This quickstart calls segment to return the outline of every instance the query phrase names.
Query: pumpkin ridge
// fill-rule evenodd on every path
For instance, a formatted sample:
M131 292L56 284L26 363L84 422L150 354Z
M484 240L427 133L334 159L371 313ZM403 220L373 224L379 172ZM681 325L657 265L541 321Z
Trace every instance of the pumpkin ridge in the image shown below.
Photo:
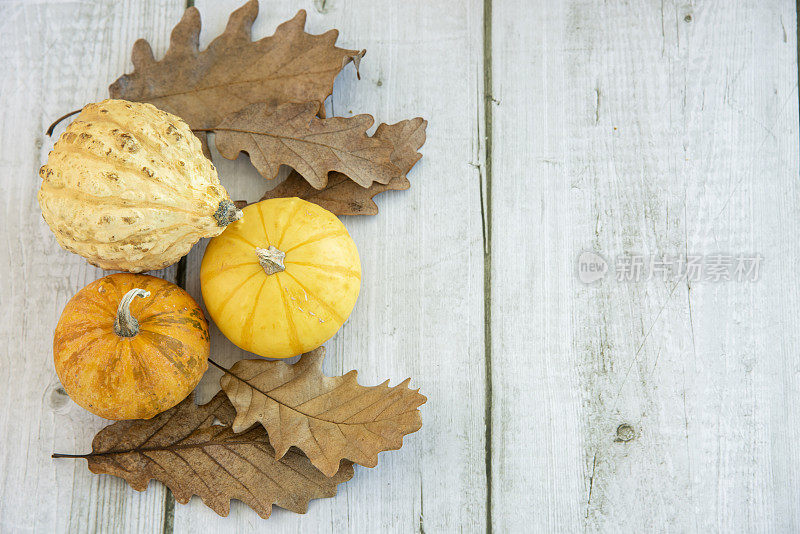
M113 357L109 358L108 355L111 351L106 352L100 351L84 351L95 359L103 357L107 358L105 369L101 369L96 366L92 370L91 379L87 381L95 391L104 391L108 389L113 390L113 386L109 383L113 375L113 371L121 358L120 352L123 347L123 343L119 343L113 346ZM85 392L81 397L81 401L87 401ZM79 378L73 381L75 383L79 382L81 379ZM111 368L111 372L102 372Z
M169 285L163 285L157 289L154 289L151 296L138 303L140 307L136 313L142 318L136 318L143 321L148 317L146 316L142 316L150 307L157 303L163 298L169 297L169 293L173 292L173 288ZM176 313L172 310L164 313ZM144 284L149 286L152 284Z
M217 270L210 272L206 274L202 278L202 282L207 282L217 277L217 276L235 268L246 266L258 266L257 262L252 261L248 261L243 263L232 265L227 266Z
M185 344L168 335L150 330L142 330L139 335L141 338L141 342L148 344L154 349L157 354L167 360L172 367L180 374L185 377L189 375L185 364L174 356L183 352L188 353L190 352ZM175 343L180 344L179 348L174 348Z
M104 294L102 297L96 298L82 298L79 300L74 302L73 305L83 308L88 308L80 310L86 313L91 313L95 310L113 317L116 313L116 309Z
M295 245L288 249L284 251L287 254L293 250L331 237L348 236L346 229L344 230L333 230L326 232L321 233L307 239L307 240Z
M322 270L339 274L342 274L354 277L360 280L362 275L356 271L345 267L337 266L320 264L309 262L287 261L284 263L315 268Z
M218 309L218 313L222 313L222 312L227 305L235 294L246 284L254 277L264 271L256 271L240 283L234 288L230 290L229 294L227 296L220 304Z
M302 284L292 274L287 271L284 271L285 274L294 280L295 283L309 295L313 297L328 313L332 315L335 320L341 324L343 324L344 320L341 316L331 305L320 298L313 292L309 290Z
M258 306L260 303L260 297L267 282L269 277L266 277L262 282L254 298L252 309L247 318L242 328L243 336L242 344L248 348L252 346L253 330L253 324Z
M94 237L82 237L81 242L99 245L104 245L110 243L121 246L128 245L135 246L143 242L140 238L148 236L153 230L147 230L128 235L122 239L118 239L113 241L101 241ZM183 222L167 226L157 227L158 232L167 232L182 228L187 228L187 224ZM203 237L202 233L198 231L191 231L191 230L179 236L181 240L191 236L196 235L197 237L196 241Z
M297 202L295 207L287 217L286 222L277 243L276 248L281 249L287 230L289 229L290 223L294 218L299 210L303 207L303 202ZM288 252L287 249L284 253Z
M289 343L293 351L300 353L302 352L302 348L300 344L299 339L295 325L291 315L291 310L279 278L280 273L277 273L274 278L278 286L278 291L281 297L284 307L285 314L289 328Z
M92 355L92 351L86 350L85 347L75 349L67 358L61 357L60 359L63 363L63 367L67 368L80 363L87 357ZM99 334L96 338L87 340L86 344L96 344L102 342L102 336L107 332L99 332ZM59 339L62 351L65 345L70 344L69 341L65 342Z
M269 234L266 223L264 217L263 211L260 203L257 203L256 206L263 228L266 241L267 249L271 244L271 240L270 242Z
M149 315L142 315L142 312L144 312L145 308L141 308L139 316L137 318L141 324L149 323L152 324L164 319L175 316L180 316L173 310L171 310L156 312Z
M130 200L111 195L105 196L97 196L82 190L72 189L51 186L50 195L64 197L68 200L81 203L85 201L90 201L96 204L117 208L132 208L149 209L174 212L197 217L197 213L187 209L183 209L177 206L142 200ZM74 191L80 195L61 195L58 192Z
M142 371L142 375L148 384L151 391L155 392L157 388L156 382L150 369L142 360L142 357L136 351L132 350L132 340L130 340L126 343L119 343L117 347L127 346L128 350L128 357L132 362L135 365ZM137 337L141 336L141 333L137 336ZM144 388L140 388L140 390Z
M136 128L122 122L114 115L106 113L101 117L98 113L94 115L98 118L93 120L106 122L117 127L130 135L150 153L158 153L163 152L163 147L158 146L151 142L148 138L137 133ZM162 162L167 163L168 168L179 174L183 174L181 170L177 168L171 158L164 158ZM172 151L180 153L181 157L187 156L179 149L177 144L172 145L168 145ZM177 131L179 128L171 122L168 123ZM145 110L150 104L144 103ZM192 190L191 183L187 182L187 184ZM165 117L156 117L156 121ZM154 183L162 184L162 182L155 181Z
M68 334L64 334L58 337L57 341L62 344L69 344L77 340L91 340L90 336L95 333L97 337L108 334L109 329L98 326L94 327L89 327L89 319L81 322L70 322L64 325L73 331Z
M186 200L191 200L173 185L162 181L153 179L146 173L140 173L140 169L135 166L136 164L129 160L119 157L117 151L112 147L111 155L101 154L89 149L88 145L79 147L73 144L68 145L74 150L68 150L67 154L73 153L73 157L77 157L75 153L79 152L78 148L82 149L80 157L89 159L93 159L104 164L108 164L109 160L116 162L117 166L116 172L119 173L129 172L137 175L137 179L143 179L150 183L170 190L173 194ZM69 184L65 184L62 188L78 192L82 192L85 190L74 187Z
M194 336L201 332L201 325L197 320L182 319L173 319L159 318L161 319L151 320L145 319L140 321L140 326L143 331L152 332L164 335L170 334L163 334L163 330L179 330L186 334Z
M121 292L117 284L117 279L120 277L107 277L101 280L100 283L104 282L106 287L111 287L115 293L113 300L110 294L104 294L106 297L106 299L109 304L113 304L112 300L118 302L122 297L125 291ZM116 313L116 305L112 305L113 313Z
M231 233L224 233L218 237L221 239L225 239L225 238L237 240L253 248L258 248L258 245L253 244L247 239L243 236L237 233L229 232Z

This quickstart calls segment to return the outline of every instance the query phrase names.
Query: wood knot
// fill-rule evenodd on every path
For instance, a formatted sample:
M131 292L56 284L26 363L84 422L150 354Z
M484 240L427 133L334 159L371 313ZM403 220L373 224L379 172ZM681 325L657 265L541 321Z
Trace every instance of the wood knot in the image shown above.
M50 384L45 393L46 401L51 410L60 413L66 411L69 407L69 398L67 392L59 382L55 382Z
M616 436L614 440L616 442L628 442L632 440L636 437L635 430L630 424L624 423L618 426L616 430Z

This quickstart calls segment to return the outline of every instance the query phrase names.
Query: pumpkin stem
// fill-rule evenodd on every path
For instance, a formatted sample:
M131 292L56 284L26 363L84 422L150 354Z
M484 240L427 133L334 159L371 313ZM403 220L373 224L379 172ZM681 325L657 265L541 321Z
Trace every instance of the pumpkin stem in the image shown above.
M233 201L224 198L219 204L214 216L217 223L220 227L224 227L231 223L236 221L242 218L243 214L241 210L237 208Z
M255 251L261 265L267 275L271 275L285 270L284 261L285 253L271 245L267 249L255 247Z
M117 314L114 324L114 332L121 337L133 337L139 334L139 324L136 318L131 315L130 310L130 304L135 297L140 297L144 298L150 296L150 292L138 288L134 288L127 292L122 298L118 307Z

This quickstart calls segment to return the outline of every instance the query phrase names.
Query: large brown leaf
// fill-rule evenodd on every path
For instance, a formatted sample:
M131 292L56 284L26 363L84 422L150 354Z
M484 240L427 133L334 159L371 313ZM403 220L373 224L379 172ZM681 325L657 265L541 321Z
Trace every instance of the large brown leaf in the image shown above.
M348 62L353 61L357 67L365 51L347 50L334 46L339 31L332 30L318 36L304 32L306 13L302 10L292 19L279 25L274 35L251 42L251 26L258 13L258 0L250 0L247 4L232 13L225 30L203 51L199 51L200 15L196 8L190 7L172 31L169 49L162 60L156 61L149 43L141 38L134 45L132 55L134 71L119 78L109 87L110 97L148 102L185 120L205 143L205 131L212 129L225 117L254 102L278 103L314 101L323 112L323 102L331 93L335 76Z
M418 118L402 121L392 125L380 124L373 137L386 140L392 143L394 149L390 157L392 163L396 165L403 174L391 180L386 184L374 183L369 187L365 188L351 180L344 174L337 172L329 173L327 185L321 190L314 189L297 171L292 171L283 183L266 193L260 200L273 198L290 197L298 197L317 204L338 215L376 215L379 209L373 199L377 195L388 190L404 190L411 187L406 175L422 156L418 151L425 142L427 121Z
M207 404L198 407L191 396L175 407L151 419L120 421L104 428L93 438L92 453L84 455L54 455L54 457L79 457L88 459L89 468L93 473L114 475L124 479L137 491L145 490L150 479L159 480L170 488L178 502L184 504L194 495L200 496L206 505L222 516L228 516L231 498L241 500L264 518L268 517L274 504L298 513L305 513L310 499L335 496L337 485L353 477L352 463L345 462L333 472L330 479L315 469L304 455L294 450L277 459L263 428L257 426L243 433L235 434L229 425L236 413L224 393L220 392ZM213 424L216 418L223 424Z
M384 184L403 175L391 161L392 143L383 139L366 136L366 131L373 123L373 118L365 114L350 117L316 118L317 107L314 101L273 106L261 103L253 104L226 118L214 129L217 149L226 158L235 159L241 151L247 152L254 166L267 179L276 178L281 164L290 166L303 176L315 189L323 189L327 184L329 171L339 171L365 188L375 182Z
M409 378L393 388L388 386L388 380L379 386L367 387L358 385L356 370L339 377L327 377L322 374L322 363L325 351L322 347L304 355L296 365L259 359L240 360L221 378L222 387L235 407L237 414L232 427L235 432L243 431L258 423L265 427L277 458L283 457L292 445L302 450L316 467L329 476L337 472L341 459L347 459L367 467L377 466L377 454L382 451L398 449L402 446L403 436L418 430L422 424L418 408L427 401L426 397L408 388Z

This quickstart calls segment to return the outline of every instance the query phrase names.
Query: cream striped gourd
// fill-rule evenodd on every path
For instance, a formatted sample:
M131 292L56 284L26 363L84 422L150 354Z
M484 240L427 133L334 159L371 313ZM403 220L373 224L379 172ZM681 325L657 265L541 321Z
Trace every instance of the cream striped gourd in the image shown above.
M163 268L176 262L201 238L219 235L227 224L241 216L218 179L216 169L203 154L199 141L182 120L149 104L106 99L99 103L87 105L61 136L39 173L43 181L38 196L44 218L62 247L84 257L91 263L105 269L139 272Z

